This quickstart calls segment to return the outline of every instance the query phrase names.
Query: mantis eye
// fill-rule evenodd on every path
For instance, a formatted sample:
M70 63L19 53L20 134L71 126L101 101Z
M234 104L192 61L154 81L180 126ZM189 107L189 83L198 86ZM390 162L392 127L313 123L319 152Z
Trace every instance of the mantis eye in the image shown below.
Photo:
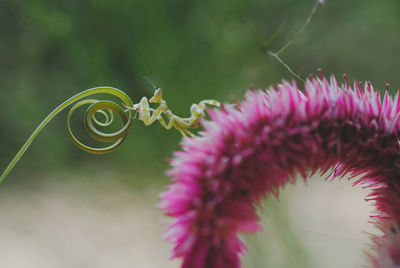
M155 92L154 94L155 96L158 95L162 95L162 89L160 88L158 88Z
M160 103L162 99L162 89L160 88L158 88L155 92L153 96L149 101L151 103Z

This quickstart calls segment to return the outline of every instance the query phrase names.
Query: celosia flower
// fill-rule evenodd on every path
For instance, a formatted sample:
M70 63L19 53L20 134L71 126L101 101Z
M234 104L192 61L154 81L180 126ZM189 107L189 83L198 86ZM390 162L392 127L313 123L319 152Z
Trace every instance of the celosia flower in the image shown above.
M338 86L335 78L307 80L304 94L296 84L285 82L267 91L249 91L238 108L228 107L222 110L211 111L211 121L204 122L204 130L199 137L185 139L182 143L183 150L175 153L171 163L172 167L168 174L174 182L162 196L161 208L170 216L175 218L175 222L168 228L167 238L174 242L173 257L183 257L182 268L237 268L241 266L239 256L244 253L245 246L238 237L238 233L253 233L261 229L255 209L262 199L271 194L277 195L281 186L294 181L298 172L305 178L318 170L325 172L334 166L333 178L349 173L352 177L362 174L362 178L355 181L354 185L362 184L373 189L367 200L376 206L376 214L372 216L376 225L383 232L382 236L373 237L374 247L369 253L374 267L400 267L400 148L398 136L400 132L400 109L398 93L393 99L386 93L382 99L369 83L362 88L355 83L353 90L347 85Z

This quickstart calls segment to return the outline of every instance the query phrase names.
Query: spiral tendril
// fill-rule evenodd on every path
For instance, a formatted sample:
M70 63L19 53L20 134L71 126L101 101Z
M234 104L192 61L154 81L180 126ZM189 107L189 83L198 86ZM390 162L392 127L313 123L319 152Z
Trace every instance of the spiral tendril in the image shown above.
M39 125L20 149L5 169L0 178L0 183L2 183L10 172L39 133L47 124L52 119L59 113L71 104L75 103L69 112L67 118L67 126L68 132L73 142L81 149L87 152L97 154L102 154L110 152L119 147L126 137L133 121L133 110L129 109L125 111L121 106L112 101L92 99L83 99L94 94L107 94L119 98L122 102L123 107L133 107L133 103L129 97L122 91L116 88L110 87L97 87L83 91L68 99L61 104L50 113ZM72 115L75 110L84 105L89 105L86 111L84 119L87 132L92 138L100 142L113 142L109 146L98 148L86 145L77 139L73 133L70 124L70 120ZM114 120L114 113L119 117L123 125L121 129L112 133L106 133L98 130L95 126L105 127L110 126ZM102 121L96 115L103 115Z
M97 111L96 112L93 116L93 119L97 125L105 127L110 125L113 121L113 114L111 110L105 110L107 111L101 110ZM102 122L95 117L96 113L102 114L103 115L105 119L104 122ZM109 116L106 111L110 114L110 119Z

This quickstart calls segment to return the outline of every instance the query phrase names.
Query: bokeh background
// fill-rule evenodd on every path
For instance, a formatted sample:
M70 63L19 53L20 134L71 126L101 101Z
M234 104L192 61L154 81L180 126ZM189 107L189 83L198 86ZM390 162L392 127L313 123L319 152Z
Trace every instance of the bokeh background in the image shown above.
M84 89L104 85L121 88L136 102L143 96L151 97L154 87L145 77L164 90L164 96L172 110L183 116L188 115L190 104L206 98L213 98L225 102L241 100L248 87L264 88L281 80L294 78L281 64L266 54L268 50L276 51L292 38L310 14L315 0L236 0L170 1L154 0L87 0L82 1L46 0L31 1L15 0L0 0L0 136L1 140L0 167L4 168L33 130L50 111L66 99ZM179 260L169 261L167 257L172 246L162 241L163 229L169 221L156 207L159 195L169 183L166 158L179 148L180 134L176 130L166 131L157 125L146 127L139 121L135 122L125 143L116 151L107 155L90 155L81 151L70 142L65 127L66 112L63 112L45 128L0 188L0 267L179 267ZM375 232L368 222L368 215L372 208L365 203L366 190L354 188L346 180L329 183L319 178L312 178L307 187L300 181L283 189L280 200L270 199L260 211L265 231L254 237L244 237L250 250L243 259L244 267L360 267L367 261L362 251L369 239L362 231ZM377 1L328 0L318 11L306 31L280 57L304 78L321 66L325 75L335 74L341 82L343 72L351 79L368 80L381 90L389 83L391 93L395 93L400 84L398 72L400 59L400 2L396 0ZM78 118L74 121L74 130L83 136L84 130Z

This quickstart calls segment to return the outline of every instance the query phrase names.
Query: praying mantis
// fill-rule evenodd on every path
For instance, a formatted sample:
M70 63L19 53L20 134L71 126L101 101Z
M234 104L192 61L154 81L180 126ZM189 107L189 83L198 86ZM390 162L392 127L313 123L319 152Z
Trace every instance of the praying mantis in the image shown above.
M155 91L153 96L149 100L144 96L139 103L135 104L131 107L125 106L126 109L135 111L138 115L138 119L144 122L145 126L149 126L157 120L162 126L168 130L173 127L177 129L183 136L190 136L194 137L196 135L187 129L189 128L196 128L200 126L200 122L203 117L204 119L206 106L207 105L213 106L219 108L221 107L221 103L215 100L211 99L202 100L197 104L192 104L190 109L191 117L183 118L176 115L168 108L167 103L162 97L162 89L158 87ZM150 107L148 103L155 103L160 105L155 109ZM162 115L164 114L169 121L167 124Z

